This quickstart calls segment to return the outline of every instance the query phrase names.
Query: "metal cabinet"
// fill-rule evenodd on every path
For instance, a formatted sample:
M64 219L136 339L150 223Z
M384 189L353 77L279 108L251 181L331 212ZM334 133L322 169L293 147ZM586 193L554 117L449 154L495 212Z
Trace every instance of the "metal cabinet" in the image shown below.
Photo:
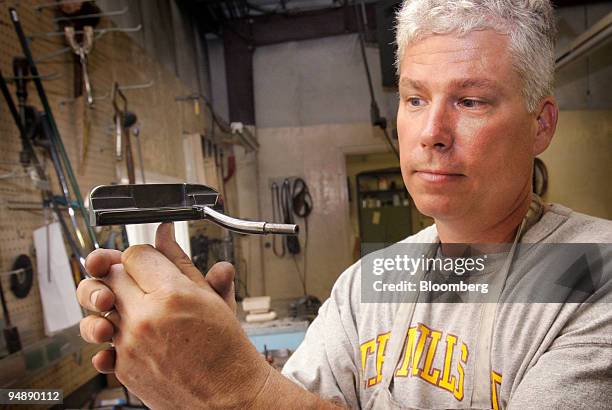
M397 242L412 234L412 201L404 185L399 167L390 169L362 172L356 176L356 185L360 238L361 244L389 244Z

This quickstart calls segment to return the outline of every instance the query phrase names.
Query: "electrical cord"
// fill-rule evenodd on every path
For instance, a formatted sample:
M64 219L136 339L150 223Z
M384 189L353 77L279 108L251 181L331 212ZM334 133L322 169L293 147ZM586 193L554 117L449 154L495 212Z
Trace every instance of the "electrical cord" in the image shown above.
M248 272L247 261L245 258L241 258L239 262L242 262L242 269L243 275L242 275L244 279L241 279L237 277L237 280L238 284L242 286L244 290L245 297L250 297L247 286L248 280Z
M393 144L392 140L388 134L387 130L386 128L382 128L383 132L388 143L392 149L397 158L399 159L399 153L395 145L396 144Z
M280 201L280 197L278 185L276 183L272 183L271 186L272 210L273 214L272 221L275 222L280 222L279 218L281 218ZM272 243L272 247L274 255L282 258L286 253L285 242L282 237L280 237L277 235L273 235ZM281 242L280 243L280 251L277 247L277 241Z
M312 197L310 194L309 189L305 181L301 178L297 178L293 181L292 190L292 208L295 214L296 215L302 218L307 218L311 213L313 208Z
M280 194L281 202L281 210L283 218L283 223L288 224L295 224L293 202L293 197L290 180L288 178L283 181ZM301 252L301 248L298 236L284 236L286 249L290 254L295 255L299 254Z
M294 224L296 216L304 220L304 249L307 249L308 239L308 218L313 209L313 200L308 187L304 179L300 178L296 178L292 180L285 178L280 188L277 183L272 183L270 188L271 190L273 221ZM301 253L302 247L298 236L286 236L280 239L280 248L276 241L276 237L273 238L272 246L274 254L278 257L284 257L287 252L292 256L303 290L305 296L307 294L306 280L307 272L307 255L304 253L303 274L301 271L297 259L297 255Z
M387 142L395 155L399 159L399 153L388 134L387 129L387 122L386 118L380 116L380 111L376 101L370 72L365 51L365 29L362 17L358 10L358 5L355 0L354 5L355 15L358 28L360 48L367 79L371 101L370 112L372 125L381 128L383 131Z
M299 276L302 282L304 295L308 295L306 286L307 280L307 248L309 235L308 222L308 218L313 209L313 201L307 183L301 178L296 178L293 183L291 191L292 201L292 207L294 214L304 219L304 233L305 237L304 242L303 273L300 273L299 264L298 266L296 255L293 255L294 263ZM299 244L299 240L297 236L293 237ZM288 240L291 237L287 237Z

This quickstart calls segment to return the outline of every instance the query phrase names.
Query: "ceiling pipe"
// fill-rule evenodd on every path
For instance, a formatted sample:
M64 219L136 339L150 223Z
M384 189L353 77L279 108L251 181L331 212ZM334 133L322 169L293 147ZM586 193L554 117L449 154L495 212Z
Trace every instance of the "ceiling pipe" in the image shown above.
M568 47L556 57L555 68L558 70L581 57L608 39L609 39L612 34L612 12L611 12L600 20L570 43Z

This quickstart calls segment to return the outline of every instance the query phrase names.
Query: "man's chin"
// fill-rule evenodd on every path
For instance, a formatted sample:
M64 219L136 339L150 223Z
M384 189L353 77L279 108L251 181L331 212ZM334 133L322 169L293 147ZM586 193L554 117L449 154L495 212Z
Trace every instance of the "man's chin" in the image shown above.
M462 201L457 198L452 198L435 195L428 196L426 197L413 197L414 202L418 211L424 215L432 218L438 220L453 219L453 217L461 214L465 201Z

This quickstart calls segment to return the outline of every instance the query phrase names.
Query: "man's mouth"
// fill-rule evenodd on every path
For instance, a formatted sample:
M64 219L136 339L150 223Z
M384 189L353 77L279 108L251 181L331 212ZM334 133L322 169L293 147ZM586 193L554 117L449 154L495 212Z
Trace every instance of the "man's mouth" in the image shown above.
M463 174L459 173L448 170L432 169L418 169L413 172L417 177L427 182L434 183L441 183L452 182L466 176Z

